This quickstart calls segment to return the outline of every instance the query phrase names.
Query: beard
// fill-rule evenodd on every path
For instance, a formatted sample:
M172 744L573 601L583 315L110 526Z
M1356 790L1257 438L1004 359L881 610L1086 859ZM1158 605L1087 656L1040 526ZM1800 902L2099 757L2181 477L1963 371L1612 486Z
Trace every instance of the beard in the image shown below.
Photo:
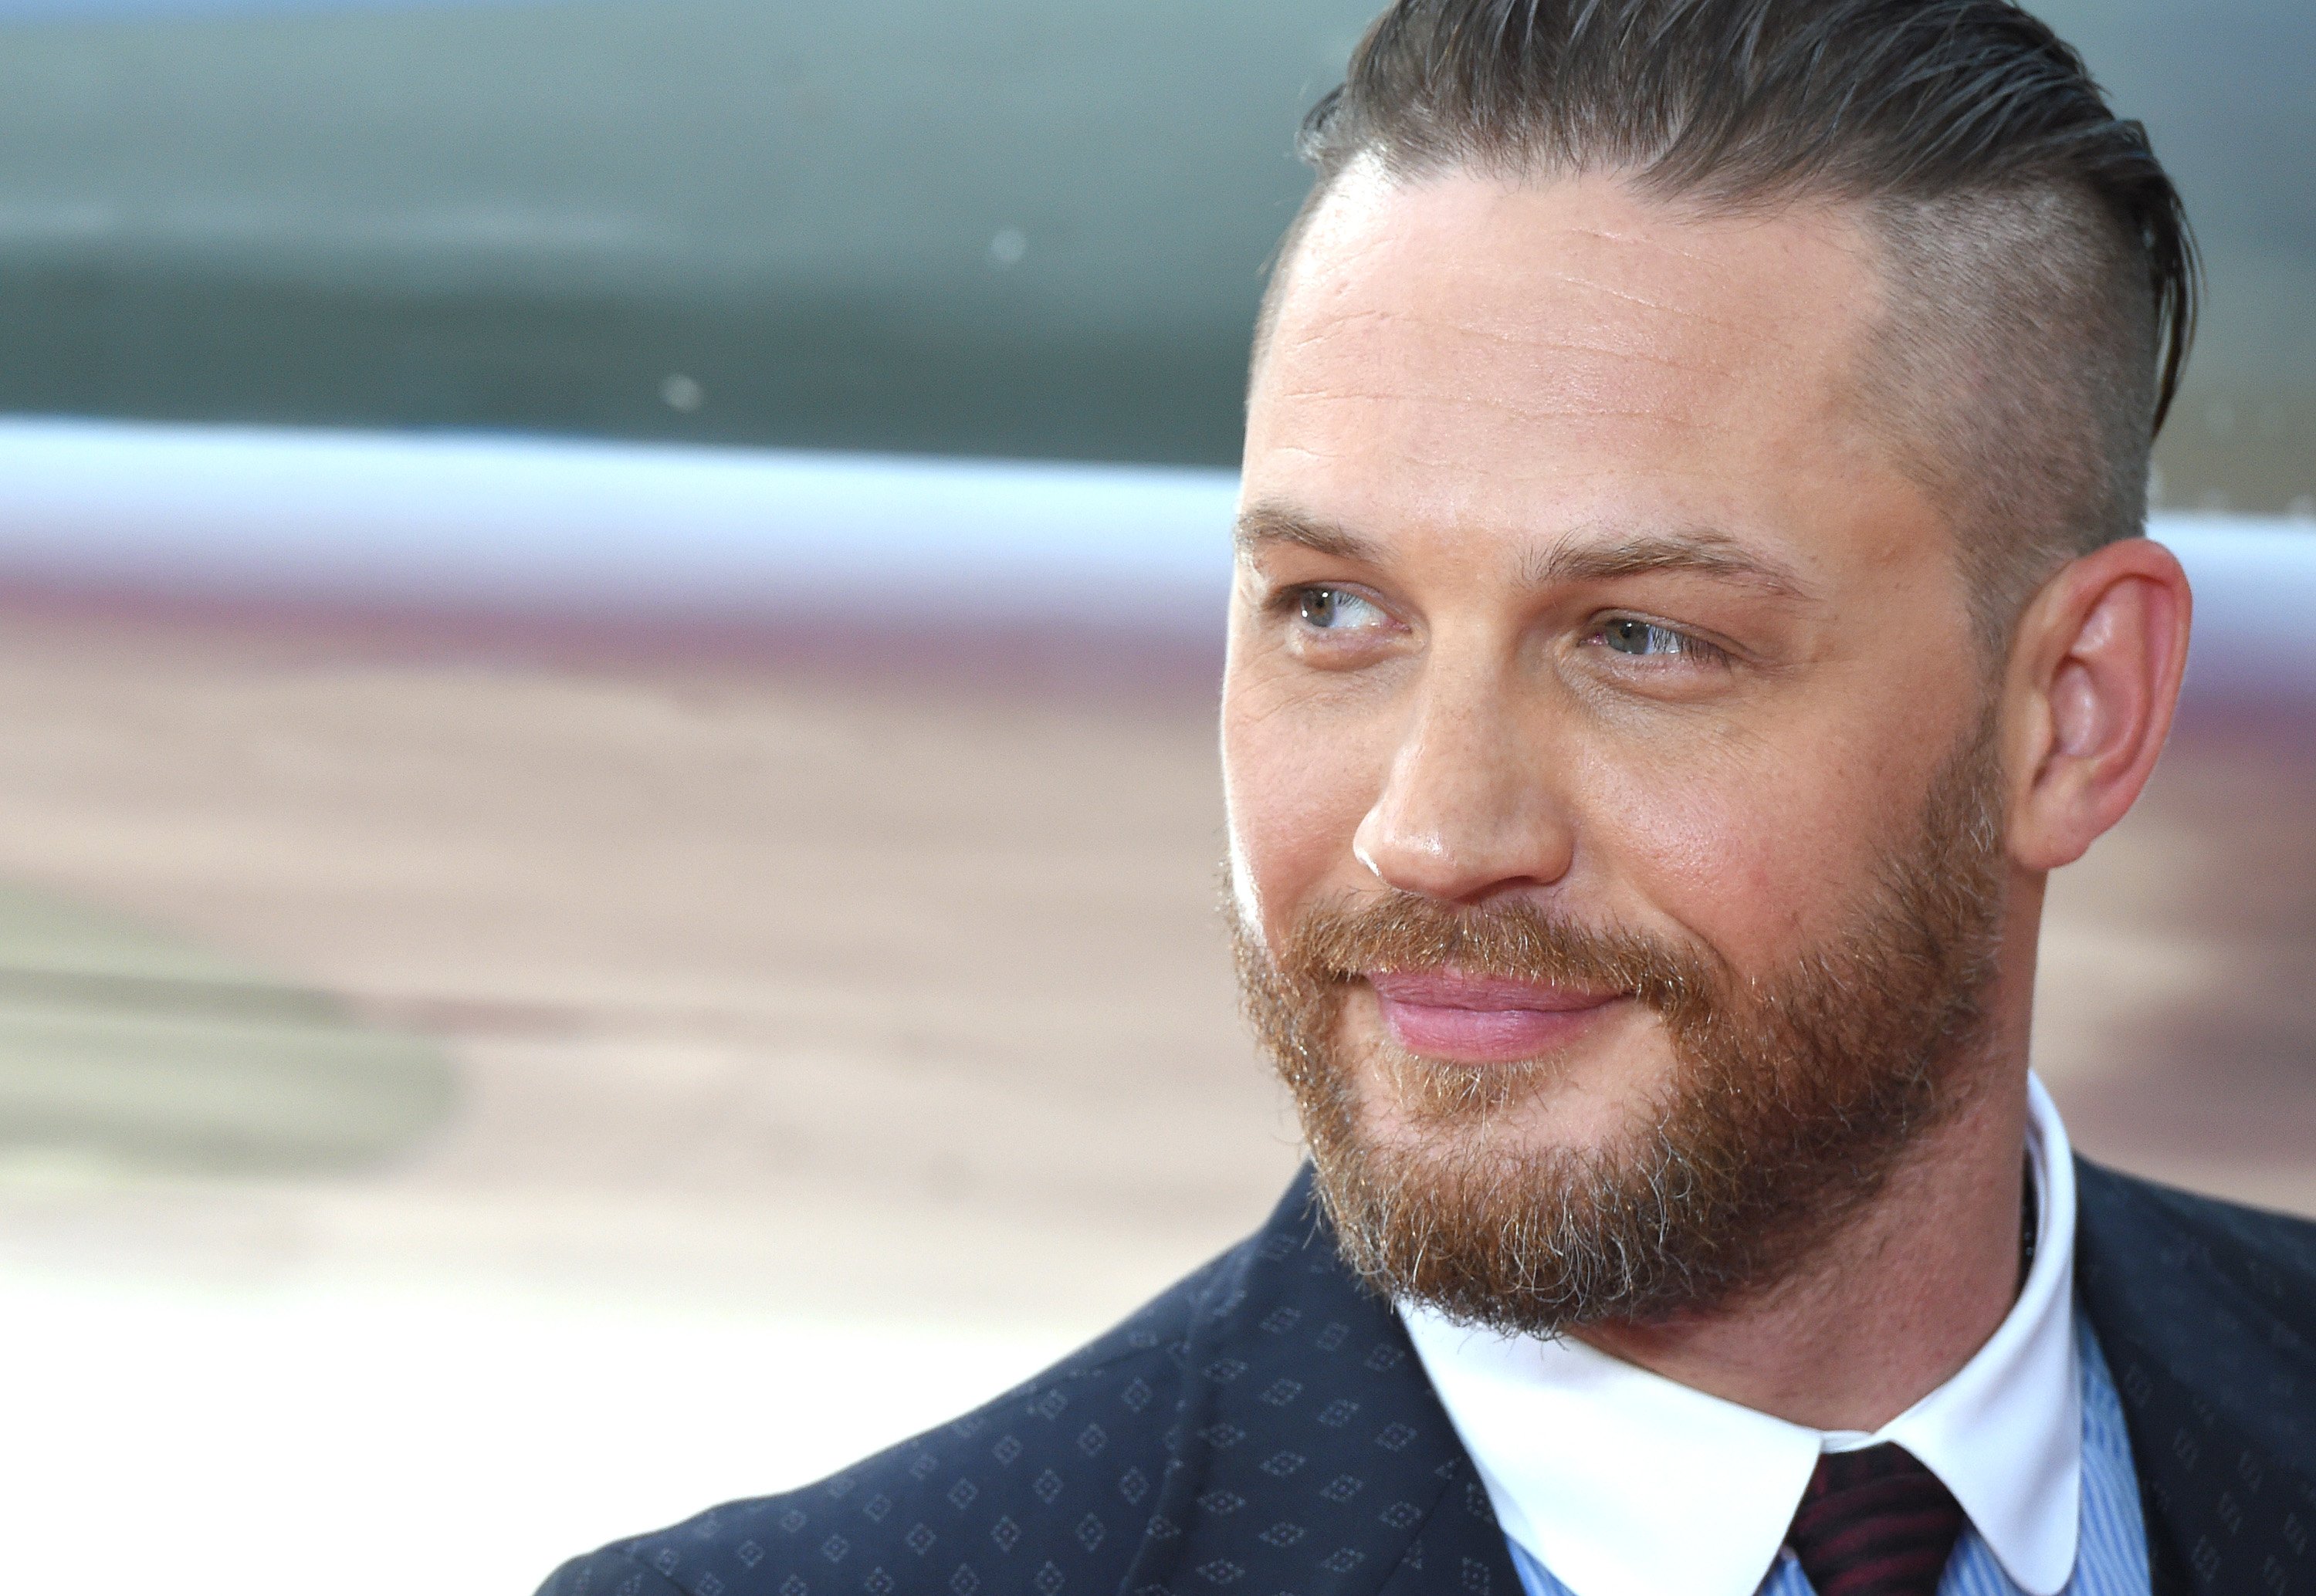
M1711 948L1626 930L1583 928L1525 902L1464 908L1406 893L1307 911L1274 954L1225 900L1249 1019L1296 1100L1322 1199L1349 1265L1376 1290L1503 1333L1554 1335L1594 1324L1655 1324L1721 1308L1775 1285L1875 1197L1908 1151L1964 1106L1978 1078L2001 918L2001 859L1992 726L1983 723L1937 773L1912 827L1886 849L1840 930L1762 975L1744 978ZM1535 1145L1559 1072L1549 1060L1473 1067L1416 1057L1390 1040L1356 1051L1342 1037L1344 1003L1366 972L1443 971L1625 993L1654 1014L1670 1042L1672 1068L1619 1135L1590 1147ZM1368 1098L1380 1095L1394 1113L1395 1134L1375 1130Z

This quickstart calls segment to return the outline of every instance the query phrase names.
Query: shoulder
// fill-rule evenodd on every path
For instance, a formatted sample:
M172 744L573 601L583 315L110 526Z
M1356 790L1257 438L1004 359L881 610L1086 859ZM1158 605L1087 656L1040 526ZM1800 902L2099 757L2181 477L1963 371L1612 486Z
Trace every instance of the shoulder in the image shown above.
M1236 1255L1226 1253L1066 1359L979 1409L876 1455L829 1478L786 1494L725 1504L673 1527L621 1540L560 1568L539 1596L816 1596L816 1592L948 1590L958 1596L1052 1596L1059 1590L1116 1589L1143 1538L1143 1526L1177 1449L1191 1324Z
M2306 1514L2316 1508L2316 1224L2199 1196L2078 1163L2077 1296L2113 1378L2142 1490L2157 1591L2281 1590L2309 1553Z
M2079 1164L2078 1294L2123 1388L2127 1408L2146 1408L2167 1388L2184 1400L2173 1404L2197 1430L2221 1433L2304 1475L2316 1472L2316 1225L2306 1220L2187 1193L2085 1164Z
M2141 1290L2168 1285L2169 1297L2219 1287L2265 1306L2311 1332L2316 1332L2316 1222L2178 1190L2078 1160L2080 1237L2087 1275L2113 1276Z

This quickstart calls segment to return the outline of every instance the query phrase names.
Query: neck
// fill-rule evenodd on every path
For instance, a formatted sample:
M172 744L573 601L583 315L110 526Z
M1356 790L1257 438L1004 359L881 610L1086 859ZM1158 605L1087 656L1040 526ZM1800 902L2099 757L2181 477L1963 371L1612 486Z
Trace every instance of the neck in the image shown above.
M1967 1104L1921 1140L1872 1201L1793 1275L1733 1306L1665 1323L1595 1326L1576 1333L1588 1344L1696 1389L1794 1423L1822 1430L1877 1431L1956 1373L2000 1326L2019 1289L2033 929L2032 918L2010 945L2029 950L2026 959L2009 958L1991 996L1991 1049Z
M1817 1253L1801 1272L1734 1308L1661 1324L1597 1326L1577 1333L1590 1345L1692 1388L1763 1413L1822 1430L1876 1431L1955 1374L1996 1331L2015 1300L2019 1276L2025 1103L2023 1071L2015 1093L1987 1091L1923 1144L1923 1157L1895 1172L1877 1200Z

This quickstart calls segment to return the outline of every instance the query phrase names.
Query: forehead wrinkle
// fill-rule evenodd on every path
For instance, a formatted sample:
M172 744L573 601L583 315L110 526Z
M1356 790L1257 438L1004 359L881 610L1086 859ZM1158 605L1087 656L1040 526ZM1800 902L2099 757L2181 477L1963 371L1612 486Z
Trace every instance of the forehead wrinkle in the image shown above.
M1333 461L1342 457L1343 450L1321 448L1316 445L1283 442L1269 445L1269 452L1283 456L1294 456L1318 461Z
M1492 329L1462 319L1436 316L1390 306L1378 306L1361 310L1328 310L1316 314L1316 325L1307 324L1311 317L1281 316L1282 326L1293 329L1293 334L1280 341L1285 347L1299 347L1362 324L1413 321L1428 326L1507 343L1535 341L1520 332ZM1531 295L1537 287L1555 287L1590 292L1652 312L1724 329L1752 333L1768 330L1765 322L1718 315L1702 309L1670 303L1629 288L1617 287L1580 270L1526 268L1534 279L1528 290ZM1794 341L1772 332L1781 342Z
M1442 320L1425 323L1429 328L1474 342L1489 345L1515 353L1575 355L1628 360L1682 369L1693 369L1704 365L1716 370L1734 369L1738 363L1733 360L1705 360L1657 351L1633 344L1584 341L1576 339L1491 327L1465 322ZM1322 332L1299 341L1299 348L1321 341L1327 336ZM1295 390L1294 395L1306 394L1308 390Z
M1812 341L1784 319L1774 316L1736 316L1719 315L1705 308L1668 302L1641 289L1618 285L1576 267L1532 269L1540 281L1595 293L1649 311L1794 349L1805 348ZM1631 239L1590 228L1579 228L1575 233L1634 248L1650 249L1680 262L1717 273L1726 263L1712 253L1680 248L1662 239Z
M1813 230L1834 244L1840 254L1858 263L1871 259L1875 239L1864 224L1868 217L1862 208L1796 196L1789 202L1749 221L1694 213L1683 215L1677 207L1667 213L1671 220L1684 224L1676 234L1648 235L1628 233L1606 225L1576 223L1564 226L1563 231L1572 235L1594 238L1614 246L1651 250L1692 264L1715 270L1723 263L1719 238L1711 247L1678 242L1683 237L1758 231L1761 224L1781 216L1807 220L1813 217L1822 225Z
M1572 236L1591 238L1619 248L1648 250L1694 264L1709 267L1717 264L1717 255L1706 251L1675 244L1670 237L1645 235L1595 225L1571 225L1563 230Z
M1585 274L1556 271L1537 273L1542 281L1595 293L1657 314L1679 317L1715 327L1749 332L1759 331L1761 322L1715 315L1704 310L1667 302L1633 289L1617 287Z
M1307 401L1316 404L1342 402L1395 403L1419 402L1428 408L1467 412L1489 412L1524 421L1584 421L1619 420L1644 421L1655 426L1688 431L1712 431L1712 422L1651 408L1610 407L1582 403L1562 406L1524 403L1510 397L1491 397L1465 394L1330 387L1289 391L1279 397Z

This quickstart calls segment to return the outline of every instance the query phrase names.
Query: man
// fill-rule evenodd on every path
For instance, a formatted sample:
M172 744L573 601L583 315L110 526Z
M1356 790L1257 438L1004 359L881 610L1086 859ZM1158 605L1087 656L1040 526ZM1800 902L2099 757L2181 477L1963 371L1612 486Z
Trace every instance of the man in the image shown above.
M1020 1391L822 1484L618 1544L559 1572L554 1596L855 1592L1444 1592L1630 1596L2316 1592L2316 1228L2165 1191L2079 1163L2026 1063L2043 884L2129 808L2162 744L2185 655L2190 595L2176 561L2142 536L2149 445L2176 384L2193 320L2193 257L2176 196L2136 126L2113 118L2071 52L2006 0L1400 0L1305 127L1318 182L1285 246L1257 339L1223 719L1234 928L1250 1012L1298 1102L1314 1166L1259 1234Z

